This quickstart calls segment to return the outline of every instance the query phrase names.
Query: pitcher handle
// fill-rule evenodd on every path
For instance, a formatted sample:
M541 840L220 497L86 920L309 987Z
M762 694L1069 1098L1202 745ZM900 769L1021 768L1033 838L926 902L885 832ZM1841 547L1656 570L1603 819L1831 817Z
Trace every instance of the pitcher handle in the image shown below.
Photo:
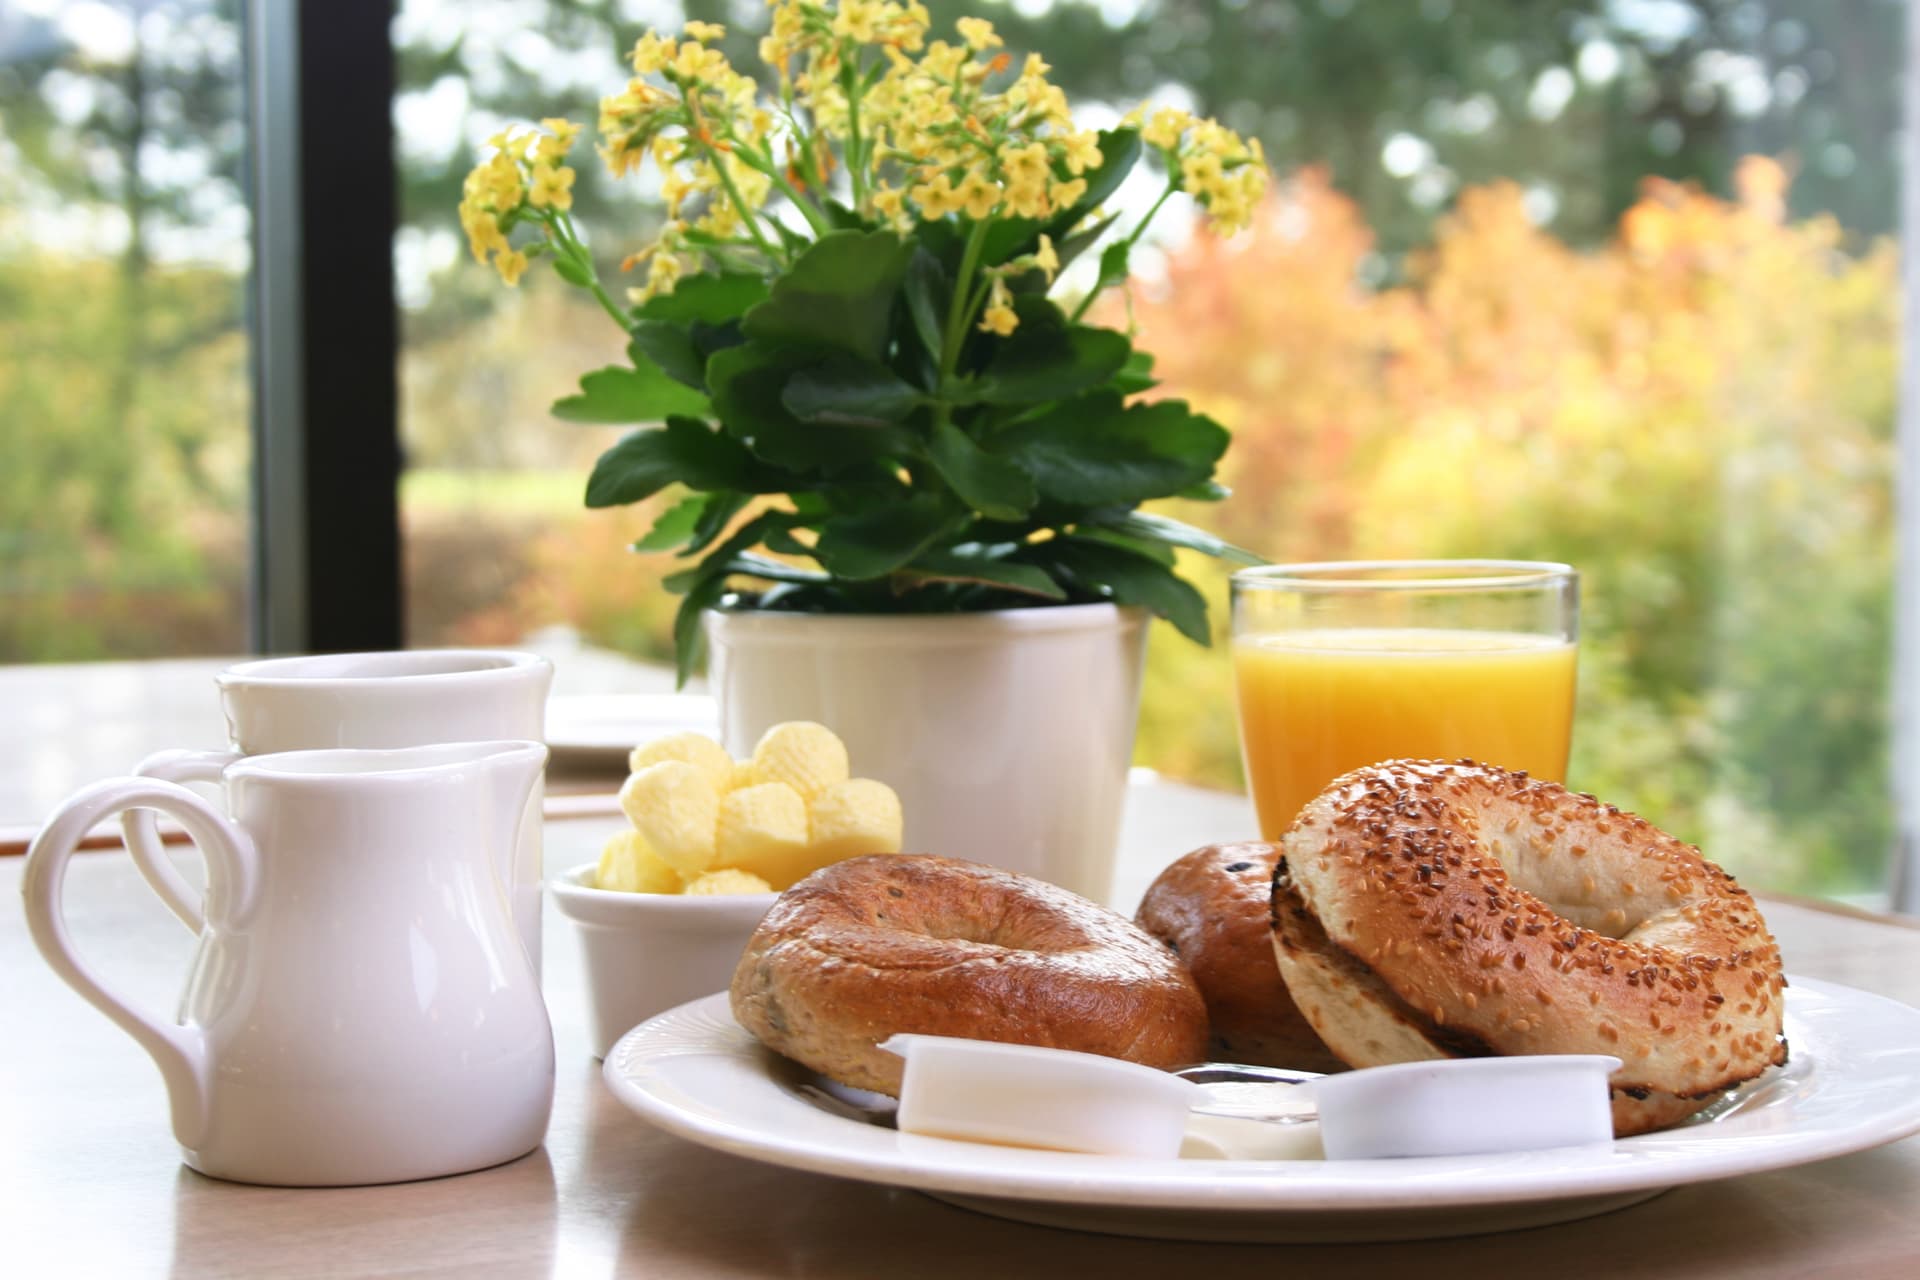
M208 865L208 895L216 904L231 900L241 909L251 898L257 876L257 857L251 838L201 797L177 784L157 779L123 778L99 782L77 792L56 810L32 842L25 860L22 889L29 930L39 950L54 972L142 1046L160 1069L169 1093L175 1137L188 1149L200 1146L210 1074L203 1034L198 1027L162 1022L113 994L78 956L69 937L64 916L64 876L68 862L91 828L127 808L153 808L178 822L204 854Z
M205 927L202 897L180 873L166 853L154 813L146 809L129 809L121 815L122 837L138 871L170 911L196 935ZM162 751L143 759L134 771L135 776L177 783L198 782L219 783L226 767L242 757L235 751L175 750Z

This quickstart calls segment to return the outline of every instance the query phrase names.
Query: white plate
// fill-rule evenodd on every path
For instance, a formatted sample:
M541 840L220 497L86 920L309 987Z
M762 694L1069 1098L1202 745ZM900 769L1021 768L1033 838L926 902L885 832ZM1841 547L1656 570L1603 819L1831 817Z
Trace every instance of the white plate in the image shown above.
M733 1022L724 992L681 1006L628 1032L607 1057L603 1075L619 1100L664 1129L702 1145L783 1166L920 1190L995 1215L1092 1231L1186 1239L1289 1241L1394 1240L1474 1233L1571 1220L1637 1202L1674 1186L1793 1166L1870 1148L1920 1131L1920 1010L1835 984L1794 977L1788 992L1786 1022L1792 1060L1705 1117L1680 1127L1603 1146L1490 1156L1371 1161L1136 1159L1014 1149L905 1134L827 1113L797 1091L810 1077L765 1049Z
M718 738L719 728L716 702L709 696L685 694L621 694L613 695L562 695L548 699L545 727L547 745L556 757L567 757L580 764L624 764L634 746L677 732L694 731Z

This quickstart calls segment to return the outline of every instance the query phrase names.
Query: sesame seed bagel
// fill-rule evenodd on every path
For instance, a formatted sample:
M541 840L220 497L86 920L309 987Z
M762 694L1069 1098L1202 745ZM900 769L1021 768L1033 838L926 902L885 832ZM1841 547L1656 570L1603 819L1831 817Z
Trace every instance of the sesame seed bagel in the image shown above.
M1205 1003L1210 1027L1208 1056L1216 1060L1328 1072L1343 1066L1326 1047L1291 997L1275 963L1269 900L1279 846L1262 842L1204 846L1171 863L1145 892L1135 922L1170 947L1191 975Z
M1121 916L1050 883L980 864L932 856L887 854L852 858L815 871L782 894L751 937L730 986L735 1019L771 1049L843 1084L898 1095L903 1060L876 1046L899 1033L945 1035L1077 1050L1165 1068L1202 1060L1208 1032L1204 1004L1190 977L1167 948Z
M1328 1047L1353 1067L1439 1057L1558 1053L1611 1053L1625 1063L1612 1079L1615 1132L1623 1136L1674 1124L1729 1088L1784 1060L1780 954L1749 894L1695 850L1639 818L1557 785L1470 762L1393 761L1340 777L1308 805L1285 835L1271 899L1276 955L1288 988Z

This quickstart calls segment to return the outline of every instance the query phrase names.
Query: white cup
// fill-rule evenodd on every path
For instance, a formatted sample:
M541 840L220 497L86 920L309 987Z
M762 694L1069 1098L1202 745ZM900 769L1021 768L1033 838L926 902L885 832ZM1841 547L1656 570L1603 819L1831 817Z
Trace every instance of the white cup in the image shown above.
M392 749L450 743L510 739L544 741L545 705L553 674L550 662L536 655L506 650L442 649L271 658L234 664L216 677L233 749L223 752L167 750L146 758L135 773L172 782L219 783L223 770L240 757L324 748ZM541 817L544 787L535 784L518 839L500 879L510 887L513 918L536 975L541 961ZM128 849L141 873L171 911L197 934L205 925L201 896L166 858L152 812L129 809L121 819Z

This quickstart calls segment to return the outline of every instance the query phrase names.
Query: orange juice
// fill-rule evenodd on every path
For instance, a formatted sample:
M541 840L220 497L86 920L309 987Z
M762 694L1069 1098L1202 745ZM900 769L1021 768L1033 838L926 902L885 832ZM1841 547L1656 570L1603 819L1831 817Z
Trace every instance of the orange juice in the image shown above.
M1264 838L1277 839L1305 804L1342 772L1391 758L1468 758L1556 781L1565 779L1574 704L1576 646L1557 637L1506 632L1417 629L1297 630L1244 636L1235 641L1235 663L1243 752Z

